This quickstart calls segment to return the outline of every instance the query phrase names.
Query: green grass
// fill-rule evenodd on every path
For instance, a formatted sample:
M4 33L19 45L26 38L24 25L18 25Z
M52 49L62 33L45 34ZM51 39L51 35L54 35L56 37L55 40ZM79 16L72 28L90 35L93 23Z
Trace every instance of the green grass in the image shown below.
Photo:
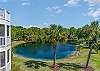
M32 59L26 58L20 56L14 55L12 65L12 71L53 71L48 67L53 64L53 61L49 60L45 60L41 61ZM61 59L55 61L59 64L60 64L60 70L58 71L83 71L85 70L81 70L79 67L79 66L87 64L86 63L87 58L89 50L90 49L83 48L85 49L81 49L80 54L79 56L75 55L71 56L72 57ZM96 71L100 71L100 50L98 54L92 54L91 57L89 64L89 66L93 67L95 70ZM24 43L26 42L21 41L17 43L17 41L16 41L12 43L13 47L19 44ZM94 53L94 50L93 51ZM28 64L25 64L26 63Z
M53 62L50 60L48 60L40 61L40 63L38 63L39 61L36 61L31 59L25 58L18 56L16 57L14 57L15 66L16 65L18 65L20 67L21 71L53 71L49 68L50 64L51 66ZM81 68L77 67L78 66L85 65L86 63L88 53L89 49L81 49L80 54L79 56L75 55L71 57L57 60L58 65L60 63L61 64L60 71L83 71L79 69ZM100 53L98 54L92 54L91 57L90 61L89 66L93 67L95 70L96 71L100 71ZM42 63L43 62L47 65L45 66L44 64L44 67ZM29 63L25 65L25 62L29 62Z

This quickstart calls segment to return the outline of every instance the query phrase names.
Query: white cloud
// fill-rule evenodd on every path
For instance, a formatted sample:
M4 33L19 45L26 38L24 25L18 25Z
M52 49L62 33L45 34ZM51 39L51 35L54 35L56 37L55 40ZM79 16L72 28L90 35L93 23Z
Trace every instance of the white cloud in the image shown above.
M29 25L29 27L33 27L33 25Z
M22 6L30 6L31 4L29 0L21 0L22 2Z
M97 4L100 4L100 0L85 0L83 1L88 2L89 6L93 6Z
M23 1L22 6L29 6L32 5L28 2L24 2Z
M65 5L64 3L64 6L68 6L67 2Z
M94 8L90 7L89 6L88 10L92 10Z
M35 25L25 25L22 27L26 28L35 27L41 28L39 26Z
M47 7L46 9L49 11L54 11L60 9L60 7L56 6L52 6L54 7Z
M66 6L76 6L80 0L67 0L67 3L63 5Z
M58 6L54 6L52 7L47 7L46 10L48 10L50 12L58 14L62 12L63 10Z
M45 22L44 21L43 25L47 25L49 23Z
M100 17L100 9L95 9L97 10L92 10L88 12L88 16L90 16L94 18L95 19L99 19Z

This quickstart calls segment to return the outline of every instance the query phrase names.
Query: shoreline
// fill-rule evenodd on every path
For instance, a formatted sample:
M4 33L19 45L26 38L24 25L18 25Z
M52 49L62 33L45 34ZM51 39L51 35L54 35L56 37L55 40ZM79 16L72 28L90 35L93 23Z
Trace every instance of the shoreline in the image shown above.
M23 44L28 42L22 41L14 41L12 42L11 43L11 47L13 48L18 45Z
M26 60L30 60L43 61L49 61L47 62L52 61L54 60L52 59L38 59L25 57L21 55L15 54L14 53L14 57L20 58ZM57 61L66 59L70 59L70 58L75 56L77 51L73 51L70 55L66 56L65 57L60 59L56 59ZM23 44L28 42L22 41L13 41L12 44L12 48L18 45Z

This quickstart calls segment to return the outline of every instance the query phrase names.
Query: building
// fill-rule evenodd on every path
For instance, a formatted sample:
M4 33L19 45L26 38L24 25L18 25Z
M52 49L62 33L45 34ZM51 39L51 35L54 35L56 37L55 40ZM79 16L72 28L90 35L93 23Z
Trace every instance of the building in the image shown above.
M10 33L11 35L10 28L11 30L10 23L10 13L4 9L0 9L0 71L11 71L11 36Z
M97 40L97 43L100 43L100 38L95 39Z

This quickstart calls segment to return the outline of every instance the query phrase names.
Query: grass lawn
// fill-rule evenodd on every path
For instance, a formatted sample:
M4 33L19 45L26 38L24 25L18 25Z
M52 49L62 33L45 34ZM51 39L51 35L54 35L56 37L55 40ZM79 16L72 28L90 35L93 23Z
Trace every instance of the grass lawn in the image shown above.
M20 71L51 71L53 70L48 67L51 65L52 65L53 61L49 60L44 60L42 61L30 59L18 56L14 55L16 56L12 59L14 59L14 64L20 67ZM81 49L80 54L79 56L75 55L71 56L72 57L57 60L57 62L60 66L60 67L59 71L85 71L83 70L79 67L86 64L86 62L87 58L89 49ZM90 61L89 66L93 67L95 70L96 71L100 71L100 51L99 54L92 54L91 57Z

